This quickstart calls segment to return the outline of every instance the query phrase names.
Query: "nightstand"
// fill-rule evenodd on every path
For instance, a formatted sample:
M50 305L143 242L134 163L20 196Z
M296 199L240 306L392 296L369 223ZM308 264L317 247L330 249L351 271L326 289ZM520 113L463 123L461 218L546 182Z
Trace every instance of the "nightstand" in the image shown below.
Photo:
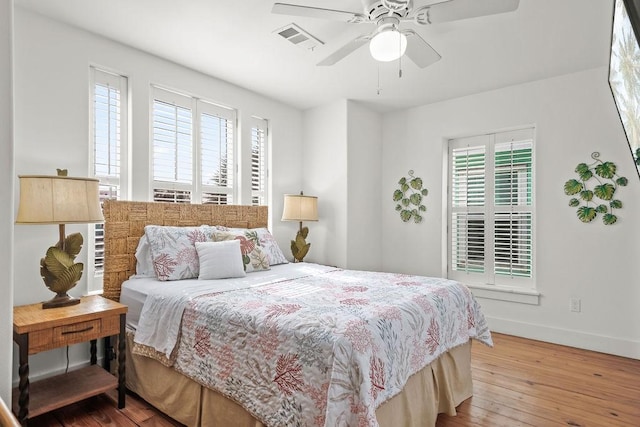
M41 303L14 307L13 316L13 337L19 348L19 372L20 380L18 388L13 391L13 409L22 425L26 425L28 419L67 405L105 392L114 388L118 388L118 408L125 407L125 327L127 306L96 295L82 298L80 304L61 308L43 309ZM90 366L29 384L29 373L28 356L55 348L90 341ZM105 368L109 367L110 352L109 338L115 335L119 335L118 362L118 378L114 377L108 371L97 366L96 347L97 339L106 337L105 354Z

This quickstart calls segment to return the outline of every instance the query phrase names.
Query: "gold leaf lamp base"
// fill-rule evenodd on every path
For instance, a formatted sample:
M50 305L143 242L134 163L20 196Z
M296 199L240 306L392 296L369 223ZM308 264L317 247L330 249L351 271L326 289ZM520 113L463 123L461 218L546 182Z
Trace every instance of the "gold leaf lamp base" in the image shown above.
M45 309L56 308L70 306L75 305L80 303L80 299L69 296L66 292L64 293L59 293L53 298L47 301L42 303L42 308Z

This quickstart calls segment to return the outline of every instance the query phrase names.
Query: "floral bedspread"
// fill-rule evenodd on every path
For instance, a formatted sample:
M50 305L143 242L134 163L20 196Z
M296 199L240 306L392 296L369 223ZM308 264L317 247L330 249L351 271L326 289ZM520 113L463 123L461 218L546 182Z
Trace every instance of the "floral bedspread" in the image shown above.
M397 274L342 270L338 269L308 277L274 283L257 288L201 295L193 298L184 310L181 335L174 366L176 370L236 401L268 426L377 426L375 409L401 391L408 378L445 352L473 338L492 346L491 336L478 304L465 286L451 280Z

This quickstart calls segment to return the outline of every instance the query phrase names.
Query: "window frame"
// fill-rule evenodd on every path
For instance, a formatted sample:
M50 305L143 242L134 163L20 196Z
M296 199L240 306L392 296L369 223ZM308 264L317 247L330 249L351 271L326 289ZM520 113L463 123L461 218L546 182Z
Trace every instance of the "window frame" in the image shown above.
M126 75L108 70L98 66L90 65L89 70L89 150L89 175L99 179L101 187L105 185L118 187L118 200L127 200L131 192L130 184L130 135L129 124L130 120L129 81ZM120 98L118 123L115 128L119 128L118 140L119 144L118 155L119 170L117 176L96 174L96 88L99 85L116 88ZM103 224L89 224L87 232L87 290L89 294L101 293L103 286L103 269L96 268L96 257L98 233L101 229L103 238Z
M204 196L207 194L228 196L231 201L225 204L233 204L238 198L238 128L237 113L235 109L218 104L214 102L154 85L152 84L150 100L150 179L149 200L155 200L155 189L163 189L176 192L190 192L190 198L183 203L207 203ZM154 125L155 105L156 101L162 102L188 109L191 113L191 183L172 181L156 180L155 173L155 138ZM230 174L232 187L223 187L210 185L203 183L203 173L202 156L203 150L202 119L203 114L222 118L228 121L232 130L231 143L232 161Z
M446 223L447 277L463 282L472 286L478 286L487 289L499 289L516 290L526 293L535 292L535 272L536 264L535 247L536 233L535 226L536 212L535 181L536 170L535 163L535 127L528 127L513 130L448 140L446 145L447 159L446 177L447 181L447 198ZM500 167L495 155L496 146L513 141L531 141L531 178L526 185L531 185L531 200L530 205L524 206L510 204L500 205L496 204L496 191L495 180L496 172ZM510 213L530 215L531 238L530 259L531 277L520 277L516 275L496 274L496 248L495 233L498 216L505 213ZM453 150L466 147L484 147L484 203L479 206L455 208L453 204ZM484 271L480 272L455 270L453 265L454 227L453 220L454 214L459 211L482 214L484 219L484 229L482 234L483 244Z
M250 205L268 205L269 201L269 150L269 122L268 120L253 116L250 118L251 140L251 146L250 150L251 154L250 172L251 176L250 184L251 188L251 192ZM262 139L260 142L261 146L259 150L259 158L258 162L261 169L259 173L259 189L254 189L253 175L254 169L253 155L254 137L254 131L259 134L262 131ZM258 203L254 202L254 198L258 198Z

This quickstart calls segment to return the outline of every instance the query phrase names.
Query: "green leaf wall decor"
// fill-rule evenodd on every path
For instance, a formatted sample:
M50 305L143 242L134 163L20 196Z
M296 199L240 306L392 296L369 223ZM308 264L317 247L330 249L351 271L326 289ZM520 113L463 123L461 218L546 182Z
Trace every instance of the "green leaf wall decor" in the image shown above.
M412 218L415 223L420 223L423 219L422 215L427 209L423 203L424 199L428 194L428 190L423 187L423 180L418 177L414 177L414 171L409 169L408 173L409 177L403 177L398 181L399 189L396 189L393 194L393 200L396 204L395 210L399 212L400 218L405 222L409 222Z
M594 162L590 164L581 163L574 169L580 178L565 181L564 188L565 195L572 196L568 206L577 207L577 216L579 220L585 223L591 222L601 213L604 225L610 225L617 222L617 217L614 213L614 209L620 209L623 205L621 201L614 198L617 188L628 184L628 179L617 175L617 166L612 162L604 162L599 159L600 153L594 152L591 156Z

